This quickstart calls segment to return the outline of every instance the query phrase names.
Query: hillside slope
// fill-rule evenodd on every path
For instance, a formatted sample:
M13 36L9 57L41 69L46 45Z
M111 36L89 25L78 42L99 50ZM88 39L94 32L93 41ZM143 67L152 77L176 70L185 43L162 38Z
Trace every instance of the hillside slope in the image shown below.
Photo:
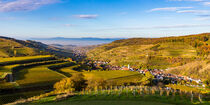
M208 80L210 81L210 61L197 61L193 62L180 66L172 68L171 68L165 72L179 75L185 75L190 77L199 79Z
M55 54L63 56L68 56L72 55L71 52L66 52L63 50L59 48L54 47L38 42L27 40L28 41L19 40L12 38L11 38L0 36L0 57L9 57L26 56L30 56L44 54Z
M101 46L98 47L90 51L89 51L87 55L88 59L94 60L107 61L114 65L124 66L129 64L133 67L140 68L165 68L178 66L197 60L197 59L206 58L209 56L210 48L210 33L206 33L204 34L194 35L175 37L153 38L134 38L130 39L118 40L108 44Z

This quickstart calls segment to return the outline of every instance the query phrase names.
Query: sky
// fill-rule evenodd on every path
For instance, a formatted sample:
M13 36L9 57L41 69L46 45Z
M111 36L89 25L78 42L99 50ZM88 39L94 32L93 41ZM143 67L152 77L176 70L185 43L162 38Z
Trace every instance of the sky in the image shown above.
M210 0L0 0L0 36L4 36L18 38L38 38L61 37L75 38L84 37L114 38L148 37L156 37L175 36L210 32Z

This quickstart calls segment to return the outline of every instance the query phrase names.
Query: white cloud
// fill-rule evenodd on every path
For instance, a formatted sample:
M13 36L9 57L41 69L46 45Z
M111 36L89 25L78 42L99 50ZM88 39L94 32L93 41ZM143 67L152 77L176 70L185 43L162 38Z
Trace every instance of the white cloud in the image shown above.
M210 17L210 15L199 15L197 16L204 17Z
M203 5L208 6L210 6L210 2L204 2Z
M200 21L205 21L210 20L210 17L201 17L199 18L194 19Z
M0 17L0 20L16 20L18 18L14 17Z
M190 9L194 7L165 7L163 8L155 8L150 10L150 12L159 11L175 11L185 9Z
M158 26L144 27L134 27L120 28L123 29L129 29L133 30L146 29L162 29L177 28L185 28L200 27L210 27L210 24L180 24L176 25L172 25Z
M56 3L60 0L11 0L13 1L9 0L11 1L1 1L0 4L0 12L6 12L21 11L28 11L37 9L42 6L44 5Z
M205 14L210 12L207 10L179 10L181 11L177 11L177 13L190 13L201 14Z
M190 1L201 2L205 0L167 0L170 1Z
M94 19L98 17L100 15L95 14L93 15L89 15L91 14L86 15L80 14L82 15L74 15L75 17L85 19Z
M74 25L71 24L64 24L65 27L70 27Z

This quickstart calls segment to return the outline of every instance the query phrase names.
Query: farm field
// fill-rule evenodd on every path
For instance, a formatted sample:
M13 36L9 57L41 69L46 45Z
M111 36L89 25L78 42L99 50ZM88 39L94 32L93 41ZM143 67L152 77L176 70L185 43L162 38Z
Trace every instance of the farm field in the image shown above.
M17 79L16 82L22 87L26 87L31 86L29 87L36 86L42 86L51 85L56 82L62 79L63 78L65 78L65 76L55 71L48 69L49 66L56 65L54 64L47 64L49 65L34 66L36 67L27 68L20 70L17 75ZM57 66L57 63L56 64Z
M73 70L73 69L79 65L75 65L73 66L62 68L61 67L60 71L63 72L63 74L69 77L75 74L76 73L82 73L85 77L86 79L91 78L95 77L93 78L98 79L102 79L106 80L110 82L115 82L119 84L132 82L137 81L139 81L142 77L142 75L136 72L128 71L114 70L116 71L100 71L94 70L89 72L87 71L77 72L79 71Z
M74 65L74 66L67 67L59 69L59 71L63 72L63 74L69 77L70 77L75 73L80 73L78 71L74 70L72 70L76 67L78 67L78 65Z
M96 71L86 72L88 71L83 72L83 73L86 78L91 77L98 78L102 78L106 80L114 79L119 78L128 77L129 76L138 75L139 73L138 72L126 71L117 70L115 71Z
M2 77L3 79L4 75L4 74L8 73L12 73L12 71L11 71L13 67L19 66L17 65L9 65L7 66L0 66L0 79Z

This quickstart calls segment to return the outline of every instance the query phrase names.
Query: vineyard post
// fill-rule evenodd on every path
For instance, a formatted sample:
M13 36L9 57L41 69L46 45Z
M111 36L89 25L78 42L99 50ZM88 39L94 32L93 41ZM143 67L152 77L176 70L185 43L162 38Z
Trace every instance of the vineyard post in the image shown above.
M95 94L97 97L98 93L98 86L96 86L95 89Z
M162 88L159 88L160 92L160 96L164 95L163 94L163 92Z
M111 84L110 91L111 96L112 94L112 90L113 86Z
M182 91L183 90L179 89L179 94L182 98L183 94L182 96Z
M99 89L100 95L103 94L103 88L104 87L100 86L100 91Z
M82 90L82 95L86 94L85 93L84 87Z
M128 87L126 85L126 94L128 98Z
M174 89L173 92L173 97L175 97L176 93L176 89Z
M91 89L89 89L88 92L88 94L92 95Z
M198 96L200 103L203 103L202 98L202 96L200 92Z
M193 92L192 91L190 92L191 98L191 102L193 102Z
M113 94L117 95L118 91L118 87L116 85L114 91L115 89L115 93Z
M142 94L141 93L141 88L139 86L138 91L138 95Z
M147 96L147 86L145 86L144 88L144 92Z
M105 95L109 94L108 93L108 86L106 84L105 89Z
M167 92L167 96L171 95L170 94L170 90L167 89L166 92Z
M155 95L155 89L156 88L152 87L152 95Z
M144 87L141 87L142 96L144 97L145 93L144 92Z

